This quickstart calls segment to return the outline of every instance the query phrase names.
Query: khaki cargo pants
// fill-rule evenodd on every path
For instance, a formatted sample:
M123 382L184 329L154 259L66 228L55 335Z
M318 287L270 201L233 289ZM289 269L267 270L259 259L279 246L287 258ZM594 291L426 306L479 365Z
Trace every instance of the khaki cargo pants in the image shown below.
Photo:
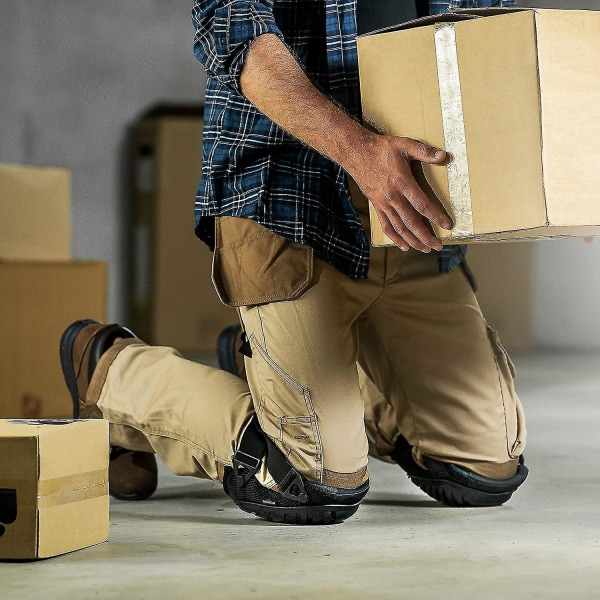
M367 454L387 460L400 433L414 448L413 455L420 464L422 455L461 465L483 475L499 479L513 476L525 443L525 426L521 406L513 386L513 367L495 332L488 326L481 313L466 269L458 267L448 274L439 273L436 253L403 252L396 248L373 248L368 280L352 280L313 255L310 248L290 243L246 219L218 218L214 269L215 283L223 300L237 307L251 345L252 359L245 359L248 383L230 374L183 359L174 349L120 342L101 359L89 392L111 424L111 443L133 449L156 452L174 473L221 479L245 426L255 413L262 427L300 472L309 479L338 487L355 488L368 479ZM266 485L274 485L264 468L258 479ZM365 205L360 204L361 218L366 218Z

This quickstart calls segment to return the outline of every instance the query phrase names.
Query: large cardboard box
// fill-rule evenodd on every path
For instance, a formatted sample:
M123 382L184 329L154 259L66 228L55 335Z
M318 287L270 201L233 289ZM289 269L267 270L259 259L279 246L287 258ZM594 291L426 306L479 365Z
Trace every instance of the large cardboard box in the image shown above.
M499 332L503 345L511 351L527 351L533 347L533 249L535 244L515 243L500 243L473 244L468 248L467 261L477 281L477 298L484 316L490 325Z
M72 416L72 403L62 375L59 357L59 342L64 329L73 321L83 318L91 318L101 321L106 320L106 287L107 271L105 263L91 261L41 262L0 261L0 367L0 418L26 417L31 418Z
M527 9L460 10L454 14L423 19L360 37L358 43L362 100L365 119L381 132L417 138L450 151L453 160L446 166L424 166L419 179L434 200L437 196L456 224L451 232L436 229L436 234L447 243L512 239L530 239L600 234L600 189L596 170L600 160L600 12L586 11ZM373 244L390 245L373 212Z
M0 420L0 536L0 559L28 559L45 558L72 551L105 541L108 537L109 523L108 470L109 450L108 423L104 420L86 421L52 421Z
M133 207L133 221L134 243L131 254L131 326L138 336L149 343L174 347L189 355L215 350L217 336L222 329L238 320L235 310L220 303L211 281L212 252L194 235L194 202L201 172L203 119L201 110L169 108L157 109L136 123L133 133L134 170Z
M71 256L71 220L70 173L67 169L57 168L13 165L0 165L0 259L9 260L68 260Z

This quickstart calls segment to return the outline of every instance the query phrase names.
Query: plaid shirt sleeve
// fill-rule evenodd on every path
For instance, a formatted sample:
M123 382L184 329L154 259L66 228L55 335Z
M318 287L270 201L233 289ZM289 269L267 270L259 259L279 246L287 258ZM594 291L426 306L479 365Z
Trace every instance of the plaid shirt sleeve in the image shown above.
M254 1L248 0L199 0L194 3L192 11L192 20L196 31L194 39L194 55L204 66L209 76L239 93L239 79L246 55L252 40L265 33L273 33L283 38L275 22L272 10L273 0Z

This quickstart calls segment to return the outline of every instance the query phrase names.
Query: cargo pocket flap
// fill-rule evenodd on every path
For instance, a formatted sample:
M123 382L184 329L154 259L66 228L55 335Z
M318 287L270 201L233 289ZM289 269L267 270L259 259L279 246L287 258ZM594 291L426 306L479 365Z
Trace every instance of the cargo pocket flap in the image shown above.
M263 304L276 301L293 300L301 296L311 283L313 275L313 251L310 247L291 242L248 219L232 217L220 217L215 219L215 232L216 244L213 259L213 283L222 302L227 305L236 307Z

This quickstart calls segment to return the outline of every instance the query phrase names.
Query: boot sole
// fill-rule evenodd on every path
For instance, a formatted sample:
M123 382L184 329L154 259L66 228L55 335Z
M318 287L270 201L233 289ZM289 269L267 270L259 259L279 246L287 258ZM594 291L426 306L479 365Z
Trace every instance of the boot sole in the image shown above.
M278 507L248 502L240 502L236 505L242 510L255 515L271 522L301 525L327 525L341 522L355 514L359 507L360 503L349 505L324 505L297 507Z

